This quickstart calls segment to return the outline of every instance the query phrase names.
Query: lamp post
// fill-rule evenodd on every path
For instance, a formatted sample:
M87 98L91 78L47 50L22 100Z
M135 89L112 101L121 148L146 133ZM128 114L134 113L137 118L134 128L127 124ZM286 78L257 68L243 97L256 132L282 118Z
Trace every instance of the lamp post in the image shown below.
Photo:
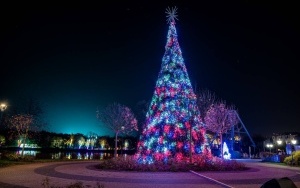
M120 148L121 152L121 157L123 154L123 145L124 139L122 136L121 140L121 144ZM126 127L122 126L121 127L122 132L124 132L125 128ZM119 138L120 138L120 137L119 136Z
M296 144L297 140L295 140L294 137L291 141L292 145L292 147ZM292 158L292 162L291 160L292 167L294 163L293 160L293 148L292 150L292 154L291 152Z
M270 153L271 153L271 149L273 146L273 144L269 143L265 146L268 146L266 147L270 149Z
M2 122L2 120L3 112L6 110L7 106L5 103L1 103L0 106L1 113L0 122L0 126Z
M277 140L277 144L278 146L282 144L282 140L280 138ZM278 149L277 148L277 150L278 150ZM280 151L281 153L281 150Z

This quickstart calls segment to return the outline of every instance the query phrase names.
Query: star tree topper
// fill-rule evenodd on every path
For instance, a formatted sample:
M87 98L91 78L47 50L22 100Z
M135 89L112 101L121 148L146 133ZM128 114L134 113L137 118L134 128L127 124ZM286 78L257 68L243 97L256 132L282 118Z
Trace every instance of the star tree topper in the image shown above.
M167 8L165 13L167 14L166 18L167 16L167 21L168 23L173 22L175 23L175 19L178 20L177 15L178 17L177 12L177 8L176 6L173 8L169 8L169 7Z

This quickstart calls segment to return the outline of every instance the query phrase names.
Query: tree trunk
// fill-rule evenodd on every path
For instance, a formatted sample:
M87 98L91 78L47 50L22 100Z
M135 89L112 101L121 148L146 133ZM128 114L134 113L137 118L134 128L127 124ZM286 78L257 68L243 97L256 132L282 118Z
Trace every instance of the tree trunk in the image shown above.
M117 142L118 132L116 132L115 137L115 147L114 156L116 159L117 155Z
M189 158L191 164L192 162L192 127L190 124L190 130L189 131L190 135L189 136L190 138L189 143L190 141L189 145L190 143L190 149L189 154L190 160Z
M26 142L26 137L24 137L24 140L22 148L21 156L23 159L24 154L24 150Z
M223 143L222 138L222 133L220 133L220 144L221 156L222 160L224 158L223 149L223 145L222 141Z

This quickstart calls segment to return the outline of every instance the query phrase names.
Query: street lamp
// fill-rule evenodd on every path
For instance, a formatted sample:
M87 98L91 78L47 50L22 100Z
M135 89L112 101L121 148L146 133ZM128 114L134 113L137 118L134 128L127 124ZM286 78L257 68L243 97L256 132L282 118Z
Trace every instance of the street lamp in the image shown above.
M291 141L292 145L292 148L294 144L295 145L297 141L296 139L295 141L294 137ZM292 160L291 164L293 165L294 164L293 159L293 150L291 154L292 156Z
M1 122L4 110L6 110L7 106L5 103L1 103L0 106L1 113L0 124Z
M270 153L271 153L271 149L273 146L273 144L269 143L265 146L268 146L266 147L270 149Z
M282 144L282 140L278 139L280 140L277 140L277 144L280 145Z
M7 107L8 106L4 103L2 103L1 102L0 107L2 113Z
M278 152L279 149L281 153L281 151L279 147L282 143L282 140L280 138L276 141L277 143L277 147L278 145L276 153L277 152Z

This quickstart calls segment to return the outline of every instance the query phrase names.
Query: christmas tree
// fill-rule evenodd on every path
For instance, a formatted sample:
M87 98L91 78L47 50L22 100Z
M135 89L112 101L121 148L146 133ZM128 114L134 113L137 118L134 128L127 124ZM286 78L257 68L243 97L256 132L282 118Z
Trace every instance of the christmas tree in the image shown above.
M161 161L165 162L172 157L176 160L184 160L190 158L192 154L203 152L205 140L205 132L200 121L200 113L196 104L196 96L191 85L180 47L178 42L176 29L175 26L176 12L177 8L176 8L166 10L169 26L167 37L167 41L161 67L156 84L155 89L146 117L145 126L137 146L137 152L135 156L140 163L152 163L155 161Z

